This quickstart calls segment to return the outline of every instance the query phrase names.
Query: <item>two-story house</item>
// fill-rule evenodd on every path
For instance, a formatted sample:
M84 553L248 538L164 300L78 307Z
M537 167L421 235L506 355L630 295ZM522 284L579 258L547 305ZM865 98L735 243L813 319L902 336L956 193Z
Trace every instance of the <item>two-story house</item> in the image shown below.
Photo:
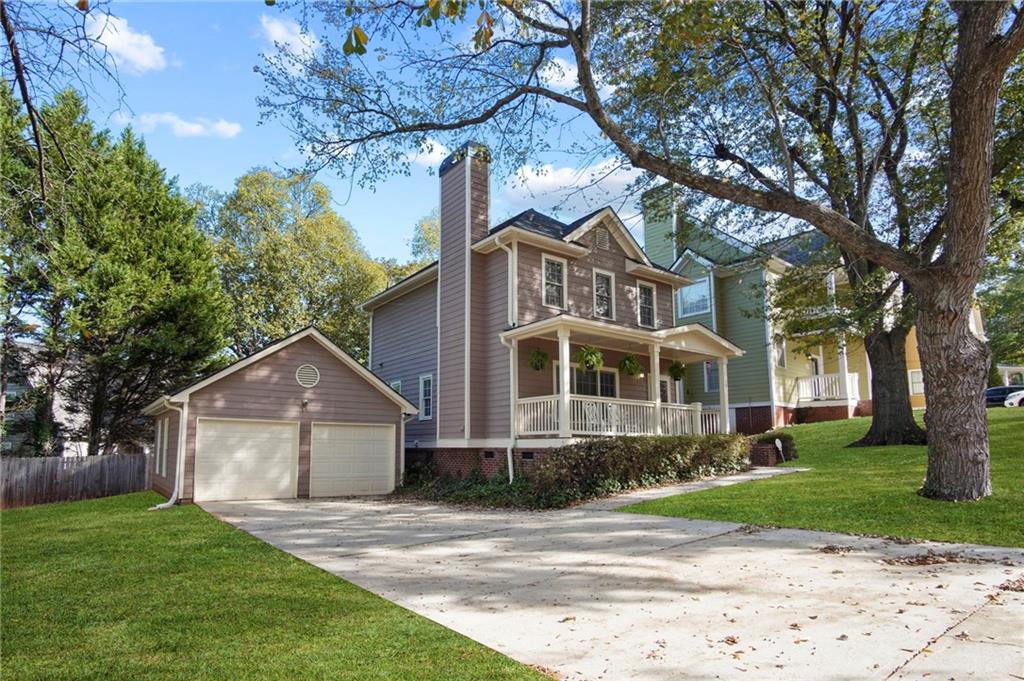
M650 260L694 281L678 288L673 306L676 324L702 324L746 349L746 354L730 362L730 415L738 431L755 433L786 424L847 418L871 413L871 370L862 340L851 333L833 343L809 348L800 339L788 338L772 328L765 295L772 281L791 267L803 265L828 244L826 236L812 230L755 246L706 224L699 229L687 228L687 218L672 207L662 208L654 199L645 203L644 241ZM702 371L686 374L684 398L717 406L717 379L713 365L705 364ZM915 331L911 330L905 347L912 407L925 408L925 394ZM828 277L827 288L847 286L843 270L839 267ZM982 334L980 312L976 308L971 327Z
M489 220L489 157L486 147L469 143L440 164L440 259L365 302L362 307L371 314L370 369L419 409L404 431L408 452L430 452L441 469L460 470L481 465L495 471L503 455L509 462L530 460L542 450L592 435L677 434L728 431L728 375L744 350L698 320L676 326L673 305L677 288L694 283L690 278L653 263L610 207L566 223L530 210L492 227ZM676 381L684 368L714 365L717 410L707 410Z

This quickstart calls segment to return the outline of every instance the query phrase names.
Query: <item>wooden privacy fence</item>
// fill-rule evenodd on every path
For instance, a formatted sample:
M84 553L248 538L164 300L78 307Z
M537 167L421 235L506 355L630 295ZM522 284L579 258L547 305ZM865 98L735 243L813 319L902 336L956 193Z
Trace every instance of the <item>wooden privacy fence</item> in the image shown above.
M0 509L64 501L69 501L101 497L146 490L150 487L147 454L141 453L117 454L83 457L0 457Z

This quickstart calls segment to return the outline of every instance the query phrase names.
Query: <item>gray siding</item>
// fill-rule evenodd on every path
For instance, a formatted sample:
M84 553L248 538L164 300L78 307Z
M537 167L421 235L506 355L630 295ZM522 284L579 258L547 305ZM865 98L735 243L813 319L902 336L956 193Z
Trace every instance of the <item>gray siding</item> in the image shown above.
M298 496L308 496L309 472L309 435L312 422L372 423L393 424L398 434L402 419L400 407L311 338L304 338L197 391L190 396L186 445L185 471L182 500L191 500L194 488L195 448L197 419L205 417L215 418L293 421L300 421L299 481ZM295 372L300 365L310 363L319 368L321 379L317 386L307 389L296 383ZM396 435L395 467L396 480L400 480L401 443Z
M579 239L578 243L591 249L587 255L575 260L568 259L566 314L582 318L609 321L594 316L593 295L593 272L595 268L613 273L615 277L615 324L633 328L641 328L638 322L636 292L637 277L626 271L627 255L614 237L610 238L610 248L606 250L593 247L593 229ZM542 250L522 243L519 247L519 296L518 307L520 324L526 324L562 313L562 310L544 306L542 278ZM656 328L673 327L672 289L669 285L649 281L655 285L657 303Z
M498 336L508 325L507 297L508 283L508 255L500 250L487 255L472 254L472 293L471 322L473 334L471 345L471 438L507 438L510 434L509 350L501 344Z
M428 374L434 377L434 405L436 414L437 400L437 283L434 281L423 285L396 299L374 310L372 318L373 331L371 352L372 370L386 382L401 381L402 396L420 408L419 377ZM436 419L424 420L414 417L406 426L405 437L408 444L431 442L436 439Z
M438 402L436 412L438 438L462 438L466 436L464 424L466 330L465 326L466 263L468 245L466 239L467 206L465 200L467 163L462 161L446 171L441 180L439 295L439 331Z

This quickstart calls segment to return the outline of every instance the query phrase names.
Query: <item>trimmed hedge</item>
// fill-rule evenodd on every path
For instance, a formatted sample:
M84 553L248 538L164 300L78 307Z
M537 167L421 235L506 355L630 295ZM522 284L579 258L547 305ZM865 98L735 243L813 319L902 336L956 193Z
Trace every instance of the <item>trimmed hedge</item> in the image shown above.
M787 462L798 458L798 454L794 439L791 433L780 430L774 430L750 438L755 442L760 443L766 443L774 445L776 439L781 440L783 447L783 454Z
M711 435L707 436L657 436L596 438L550 450L544 454L528 474L519 474L511 486L501 477L490 480L477 473L460 480L445 478L421 479L398 493L428 500L489 506L529 508L557 508L631 489L732 473L748 467L750 440L743 435Z

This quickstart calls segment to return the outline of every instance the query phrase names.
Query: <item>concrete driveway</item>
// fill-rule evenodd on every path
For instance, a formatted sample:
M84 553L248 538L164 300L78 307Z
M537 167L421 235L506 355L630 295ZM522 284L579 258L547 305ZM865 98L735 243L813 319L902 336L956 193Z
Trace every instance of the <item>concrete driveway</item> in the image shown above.
M609 512L607 503L593 508L541 513L484 512L379 500L204 503L206 510L271 544L523 662L548 668L564 679L877 679L900 678L961 679L1024 679L1024 593L998 589L1002 583L1024 576L1024 551L939 544L910 544L811 531L759 529L728 523L684 520Z

